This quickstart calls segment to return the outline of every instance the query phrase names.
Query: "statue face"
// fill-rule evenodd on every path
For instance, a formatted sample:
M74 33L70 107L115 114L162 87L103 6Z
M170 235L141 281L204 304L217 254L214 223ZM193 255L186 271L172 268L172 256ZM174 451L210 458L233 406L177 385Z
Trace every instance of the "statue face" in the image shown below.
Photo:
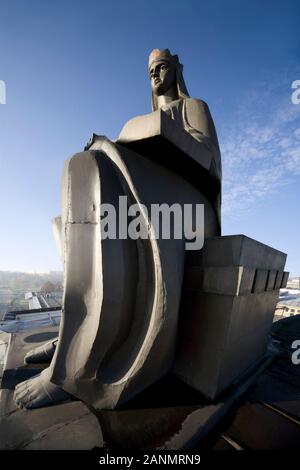
M162 61L154 62L151 66L149 73L150 80L151 82L151 86L153 93L159 96L164 94L174 85L176 76L176 72L174 67L167 61L160 60Z

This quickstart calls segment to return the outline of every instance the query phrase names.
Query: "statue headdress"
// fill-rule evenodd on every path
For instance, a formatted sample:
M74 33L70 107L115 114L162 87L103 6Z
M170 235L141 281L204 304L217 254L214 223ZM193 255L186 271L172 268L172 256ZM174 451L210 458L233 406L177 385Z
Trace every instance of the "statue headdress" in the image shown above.
M176 73L176 85L178 96L178 98L186 98L190 96L188 92L184 81L182 72L183 70L183 65L179 62L178 55L172 55L168 49L161 50L157 49L153 49L149 57L148 70L149 71L152 64L159 61L163 60L168 62L175 67ZM152 92L152 111L156 111L158 107L157 102L157 97Z

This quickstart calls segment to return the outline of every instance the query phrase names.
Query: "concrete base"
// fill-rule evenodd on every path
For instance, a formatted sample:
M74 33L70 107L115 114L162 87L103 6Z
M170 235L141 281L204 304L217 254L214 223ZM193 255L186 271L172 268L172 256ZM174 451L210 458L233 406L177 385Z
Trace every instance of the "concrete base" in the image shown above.
M125 450L154 449L178 450L191 447L208 433L227 412L237 398L241 396L261 371L269 364L271 357L267 357L251 374L225 394L219 402L212 405L196 391L172 375L168 375L153 385L117 410L103 410L92 413L82 402L70 400L60 404L33 410L22 410L17 408L13 400L14 388L16 384L40 371L41 366L23 366L23 356L28 350L40 343L39 339L49 339L58 332L52 328L11 335L0 333L0 340L8 347L0 391L0 450L54 450L58 449L74 450L100 448Z

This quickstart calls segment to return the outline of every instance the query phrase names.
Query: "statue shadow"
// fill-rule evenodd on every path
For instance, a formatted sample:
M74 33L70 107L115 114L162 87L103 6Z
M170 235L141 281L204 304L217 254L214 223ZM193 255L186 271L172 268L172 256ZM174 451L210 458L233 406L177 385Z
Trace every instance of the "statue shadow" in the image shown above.
M26 366L15 369L6 369L3 374L1 381L1 389L14 390L16 386L20 383L29 379L38 374L45 368L49 366L49 364L36 364L34 365L30 365L30 367Z

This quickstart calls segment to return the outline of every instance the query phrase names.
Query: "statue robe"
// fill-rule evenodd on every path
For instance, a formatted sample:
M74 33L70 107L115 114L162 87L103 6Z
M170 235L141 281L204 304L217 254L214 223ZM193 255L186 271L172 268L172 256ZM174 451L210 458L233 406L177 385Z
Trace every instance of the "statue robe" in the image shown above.
M153 237L153 228L144 207L150 212L151 204L205 204L205 238L219 234L219 222L213 204L195 187L180 175L121 144L99 136L86 152L79 153L66 162L62 180L62 254L64 266L64 286L63 311L58 344L51 366L51 381L81 400L96 409L112 409L131 398L167 373L173 365L177 340L178 317L185 260L185 238L165 240ZM101 234L101 204L109 203L117 207L119 196L128 196L129 203L140 205L143 222L150 234L146 240L119 239L102 239ZM218 148L209 133L213 131L203 105L197 107L198 117L195 122L190 117L189 109L196 104L186 101L187 106L173 106L169 109L172 119L178 120L180 114L185 130L188 125L189 130L201 145L211 146L210 151L217 152ZM202 131L197 124L200 119L208 125ZM219 168L217 164L213 170L217 173Z

